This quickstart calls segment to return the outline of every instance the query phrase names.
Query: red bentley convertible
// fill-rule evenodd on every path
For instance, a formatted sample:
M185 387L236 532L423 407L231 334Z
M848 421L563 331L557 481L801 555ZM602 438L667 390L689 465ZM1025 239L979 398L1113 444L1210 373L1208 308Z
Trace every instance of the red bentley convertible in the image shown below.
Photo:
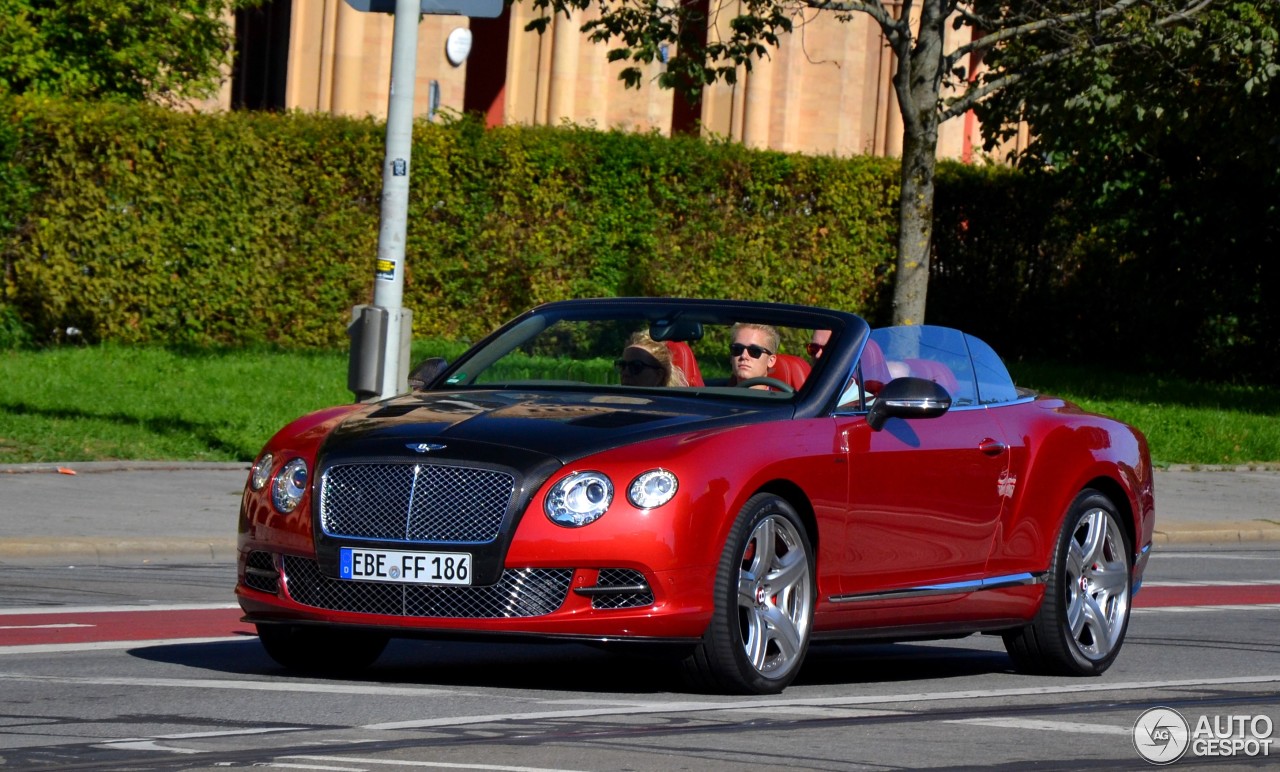
M1120 650L1153 537L1152 470L1145 438L1132 427L1015 386L1000 358L986 343L954 329L926 326L872 329L858 316L828 309L748 302L631 298L559 302L535 308L497 330L453 362L428 361L413 393L379 402L335 407L300 418L273 436L257 459L245 488L239 522L238 600L269 654L284 666L308 670L371 665L391 637L486 637L661 645L676 654L696 688L739 693L778 693L797 675L812 640L947 638L977 632L1001 635L1018 670L1091 676L1105 671ZM831 335L814 360L800 355L815 329Z

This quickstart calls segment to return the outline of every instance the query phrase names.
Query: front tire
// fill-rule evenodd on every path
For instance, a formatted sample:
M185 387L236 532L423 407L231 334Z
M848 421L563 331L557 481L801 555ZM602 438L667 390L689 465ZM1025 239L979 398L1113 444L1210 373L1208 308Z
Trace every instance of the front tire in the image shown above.
M1031 624L1003 636L1007 650L1019 672L1054 675L1095 676L1107 671L1121 649L1130 617L1132 570L1130 545L1113 503L1097 490L1085 490L1073 501L1059 538L1041 606Z
M316 674L335 675L350 675L365 669L378 659L390 640L385 635L360 631L298 625L273 624L258 624L257 628L260 640L269 657L287 669Z
M756 494L744 506L732 527L720 562L715 585L716 606L711 623L694 652L685 661L685 673L696 687L716 692L746 694L774 694L782 691L796 676L807 652L815 603L814 556L807 530L792 506L782 498L768 494Z

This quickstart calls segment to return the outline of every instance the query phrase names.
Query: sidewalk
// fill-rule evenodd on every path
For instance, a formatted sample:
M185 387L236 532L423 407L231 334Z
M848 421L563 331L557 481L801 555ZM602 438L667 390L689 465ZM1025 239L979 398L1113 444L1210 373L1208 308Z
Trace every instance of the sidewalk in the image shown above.
M32 560L88 563L185 561L234 562L238 507L250 465L243 463L85 462L57 464L0 465L0 563ZM1251 542L1280 542L1280 470L1201 470L1178 468L1157 471L1155 483L1157 516L1155 543L1160 544L1235 544Z

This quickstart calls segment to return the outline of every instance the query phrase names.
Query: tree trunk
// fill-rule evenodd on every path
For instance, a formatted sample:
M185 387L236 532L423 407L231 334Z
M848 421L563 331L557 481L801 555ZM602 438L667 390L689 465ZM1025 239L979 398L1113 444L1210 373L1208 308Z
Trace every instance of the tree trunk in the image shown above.
M935 128L930 137L914 137L904 136L899 219L898 249L893 297L893 325L924 324L925 317L932 233L937 136Z
M923 324L925 319L934 208L934 186L939 118L939 97L942 75L946 23L945 2L930 0L922 3L918 35L910 52L900 51L895 78L895 89L903 118L903 154L901 168L898 249L893 297L893 325Z

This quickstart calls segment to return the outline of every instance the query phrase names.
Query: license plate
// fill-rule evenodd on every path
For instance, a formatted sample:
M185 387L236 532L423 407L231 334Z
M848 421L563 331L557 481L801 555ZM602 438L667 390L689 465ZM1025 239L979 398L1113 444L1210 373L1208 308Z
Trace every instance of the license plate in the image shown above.
M340 578L344 580L391 582L440 585L470 585L472 573L471 555L466 553L411 552L355 548L340 548Z

